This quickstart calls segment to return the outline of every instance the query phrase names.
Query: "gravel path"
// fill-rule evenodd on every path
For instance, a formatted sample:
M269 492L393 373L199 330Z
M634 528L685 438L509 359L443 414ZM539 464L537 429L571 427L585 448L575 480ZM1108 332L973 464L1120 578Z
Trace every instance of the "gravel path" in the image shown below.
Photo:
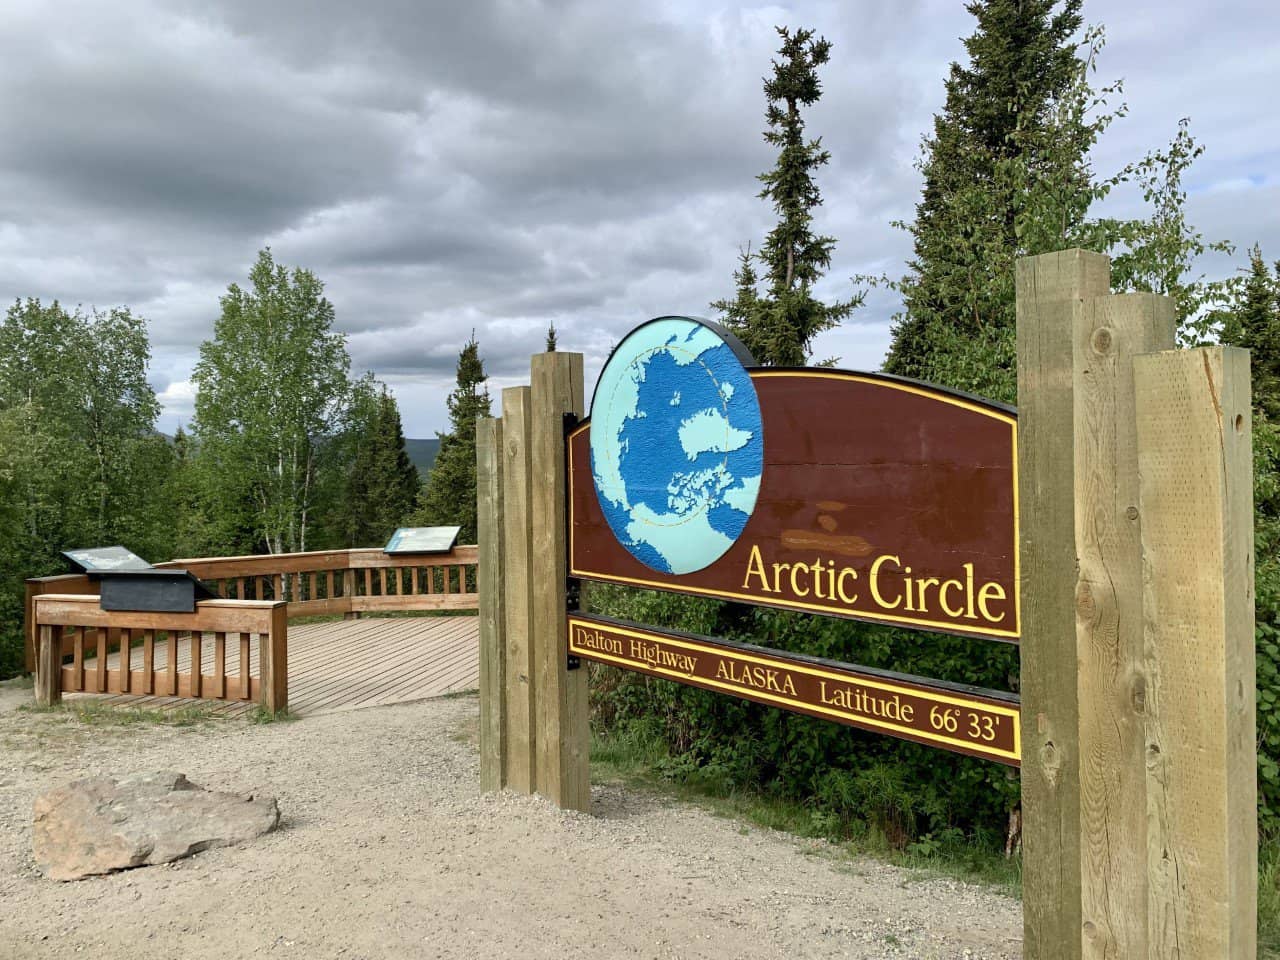
M902 870L866 858L851 863L831 855L826 845L740 825L692 807L606 785L593 787L592 816L560 812L537 798L478 794L475 697L430 701L262 726L219 720L188 728L80 724L61 715L18 711L32 693L0 684L0 958L93 956L97 960L221 960L264 955L300 958L545 958L600 957L689 958L1010 958L1020 956L1020 908L1016 901L949 880L918 881ZM42 878L31 859L30 807L37 793L81 776L174 768L204 787L277 796L283 813L282 829L245 847L210 850L178 863L62 885Z

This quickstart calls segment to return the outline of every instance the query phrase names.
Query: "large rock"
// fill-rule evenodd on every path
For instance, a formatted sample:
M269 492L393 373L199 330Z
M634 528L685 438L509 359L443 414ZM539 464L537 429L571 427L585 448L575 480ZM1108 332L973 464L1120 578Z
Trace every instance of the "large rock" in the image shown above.
M167 771L137 774L119 779L103 777L77 781L38 796L34 805L33 843L35 859L50 879L69 880L183 858L208 848L240 843L275 829L280 819L276 799L209 791L192 784L183 774Z

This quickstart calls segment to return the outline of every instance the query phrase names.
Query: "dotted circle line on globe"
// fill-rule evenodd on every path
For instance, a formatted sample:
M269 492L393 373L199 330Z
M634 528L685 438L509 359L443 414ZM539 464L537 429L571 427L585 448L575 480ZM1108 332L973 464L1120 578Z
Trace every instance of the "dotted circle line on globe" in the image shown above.
M690 363L697 363L715 386L716 395L720 397L721 405L725 415L725 427L724 456L720 465L727 470L729 441L731 432L727 408L728 401L724 398L721 388L721 384L707 365L696 354L675 345L665 344L658 347L653 347L628 362L627 371L660 352L678 353L690 358ZM633 522L664 529L678 527L697 519L708 511L711 500L708 496L699 501L699 509L690 512L677 521L670 523L657 523L650 520L632 517ZM611 408L621 383L620 378L609 395L609 404ZM612 445L606 451L606 459L612 464ZM621 478L621 466L619 462L617 473ZM633 505L627 502L628 509L632 509ZM623 492L625 498L625 482Z

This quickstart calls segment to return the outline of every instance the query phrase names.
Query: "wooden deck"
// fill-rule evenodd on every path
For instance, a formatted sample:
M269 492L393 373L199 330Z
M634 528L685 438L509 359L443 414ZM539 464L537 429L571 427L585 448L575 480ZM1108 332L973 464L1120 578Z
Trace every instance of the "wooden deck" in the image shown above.
M377 618L290 625L288 629L289 712L306 716L419 700L477 688L479 667L478 618L471 616ZM193 707L219 716L241 716L256 708L253 702L102 694L66 694L65 699L71 703L91 700L124 707L171 710ZM213 642L207 639L201 645L204 682L209 684L213 669ZM190 641L179 642L178 669L185 672L190 662ZM257 639L252 640L249 661L251 676L258 677ZM131 669L142 669L141 648L131 651ZM228 671L238 670L238 655L228 654ZM116 669L120 654L108 656L109 669ZM86 661L86 673L96 669L96 660ZM166 655L156 650L157 670Z

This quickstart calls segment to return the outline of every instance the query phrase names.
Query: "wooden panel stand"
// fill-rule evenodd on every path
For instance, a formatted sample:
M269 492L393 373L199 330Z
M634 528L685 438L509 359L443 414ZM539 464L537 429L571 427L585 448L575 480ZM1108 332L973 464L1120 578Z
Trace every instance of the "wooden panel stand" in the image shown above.
M480 629L479 681L480 685L480 786L483 791L499 791L504 785L505 712L503 654L504 649L505 613L502 492L503 424L500 419L488 418L477 422L477 498L479 562L477 569ZM415 566L413 573L415 594L418 587L418 570Z
M567 560L566 512L567 498L565 413L581 416L584 406L583 355L553 351L532 357L532 476L536 478L532 500L532 555L538 559L533 572L533 635L537 693L535 701L537 767L535 789L563 809L589 811L589 736L586 670L569 670L566 610Z
M535 667L532 649L532 578L536 560L532 551L531 502L533 478L531 472L531 403L529 386L503 389L503 461L502 466L505 581L505 643L504 656L505 710L507 737L505 783L518 792L531 793L536 789Z
M1139 357L1135 369L1143 545L1145 558L1144 622L1148 668L1146 753L1151 956L1225 960L1252 960L1256 952L1257 866L1253 529L1249 356L1244 350L1203 348Z

